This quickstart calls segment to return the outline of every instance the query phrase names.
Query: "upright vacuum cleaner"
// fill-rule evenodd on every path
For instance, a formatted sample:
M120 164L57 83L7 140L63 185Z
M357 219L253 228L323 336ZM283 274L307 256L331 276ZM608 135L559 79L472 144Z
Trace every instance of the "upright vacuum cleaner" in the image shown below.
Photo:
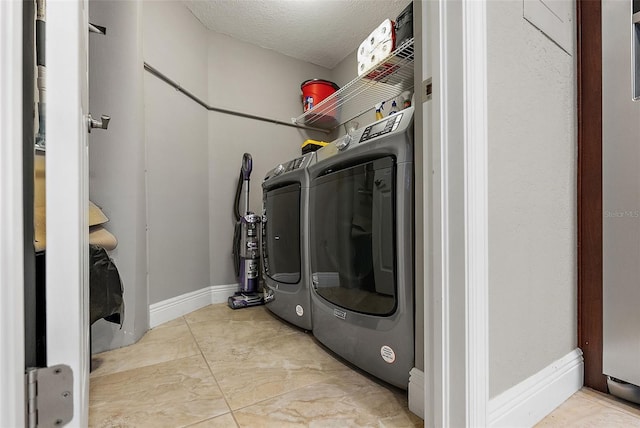
M230 308L235 309L264 304L263 296L259 291L259 231L261 218L249 210L249 185L252 168L252 159L250 154L244 153L235 196L234 214L236 221L234 232L233 249L235 271L240 283L240 291L229 297L228 304ZM244 185L244 201L245 215L240 215L240 196Z

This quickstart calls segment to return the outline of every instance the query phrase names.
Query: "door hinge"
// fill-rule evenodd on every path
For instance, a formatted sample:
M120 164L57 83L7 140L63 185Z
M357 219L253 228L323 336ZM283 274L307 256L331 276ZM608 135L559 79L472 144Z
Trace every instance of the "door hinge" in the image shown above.
M60 427L65 425L73 419L73 374L71 368L66 365L57 365L50 367L28 369L25 374L25 398L26 426L30 428L39 427Z

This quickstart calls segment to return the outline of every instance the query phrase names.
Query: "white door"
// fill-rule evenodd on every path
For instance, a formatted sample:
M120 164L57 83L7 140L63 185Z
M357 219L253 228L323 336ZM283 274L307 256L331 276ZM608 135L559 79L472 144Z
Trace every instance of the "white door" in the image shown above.
M47 365L66 364L72 368L74 377L74 418L69 426L88 426L89 351L88 278L88 138L87 123L88 101L88 0L71 1L67 0L48 0L47 5L46 53L47 61L47 149L46 157L47 243L46 279L47 283Z
M86 426L88 422L88 292L87 159L86 108L88 104L87 53L88 22L86 1L49 0L48 7L47 47L48 90L47 187L48 214L47 223L47 343L48 365L68 364L74 372L74 418L69 426ZM3 2L0 6L0 120L0 341L0 412L5 426L24 426L24 354L22 181L22 25L22 2Z
M10 426L24 426L24 361L23 285L24 281L23 260L22 158L22 2L0 1L0 8L0 264L0 405L1 425Z

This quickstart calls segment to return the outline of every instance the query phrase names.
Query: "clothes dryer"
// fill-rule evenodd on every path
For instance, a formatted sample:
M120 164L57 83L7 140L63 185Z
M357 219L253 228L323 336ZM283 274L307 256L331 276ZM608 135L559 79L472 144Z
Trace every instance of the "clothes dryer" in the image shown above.
M262 265L264 281L264 297L267 308L281 318L301 328L308 330L312 329L311 309L309 288L308 215L308 195L309 185L307 167L315 162L316 154L312 152L277 166L266 174L262 185L263 191Z
M364 370L393 385L407 389L409 374L414 365L414 306L413 235L413 108L410 107L336 140L317 152L317 162L309 167L310 193L309 207L310 219L310 255L312 284L311 289L313 333L316 338L334 352Z

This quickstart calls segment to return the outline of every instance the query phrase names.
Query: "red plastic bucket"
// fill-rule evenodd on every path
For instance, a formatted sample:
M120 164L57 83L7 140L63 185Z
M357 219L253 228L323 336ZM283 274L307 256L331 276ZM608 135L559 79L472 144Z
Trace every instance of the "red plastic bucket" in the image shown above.
M301 85L303 108L303 112L313 109L317 105L328 97L335 93L340 88L334 83L326 80L318 79L313 79L305 81ZM337 121L337 113L335 107L335 103L330 103L331 105L324 106L317 114L319 119L326 121Z

